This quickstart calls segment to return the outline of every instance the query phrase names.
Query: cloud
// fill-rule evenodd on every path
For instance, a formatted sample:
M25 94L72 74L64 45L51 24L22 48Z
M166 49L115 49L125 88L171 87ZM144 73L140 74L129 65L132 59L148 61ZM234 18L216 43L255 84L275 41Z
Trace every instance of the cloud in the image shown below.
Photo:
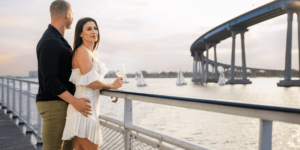
M155 71L176 71L180 68L185 71L192 71L192 58L190 55L190 46L197 38L206 32L222 23L239 15L269 2L269 0L262 0L244 1L234 0L224 1L220 0L214 1L206 1L188 0L184 1L178 0L169 1L149 0L129 0L125 1L119 0L104 1L92 0L73 0L70 1L74 11L74 21L71 29L66 31L65 36L70 45L73 45L73 39L76 22L83 17L92 17L97 21L100 29L101 38L99 48L96 52L98 54L100 61L105 62L109 68L114 69L116 63L125 63L127 72L135 72L136 70L143 69L150 72ZM38 41L50 22L49 6L52 1L28 0L17 0L13 1L0 1L0 52L1 56L15 56L5 60L6 64L0 64L2 74L10 74L27 75L29 70L36 70L37 66L35 50ZM246 50L247 66L252 67L258 67L278 69L282 69L284 64L286 28L286 15L261 23L249 28L250 30L246 34ZM218 60L223 63L230 63L231 55L231 40L230 38L217 45L218 56ZM237 46L236 65L241 64L240 53L240 41L237 37ZM297 67L297 53L293 51L293 67ZM293 39L293 49L297 49L297 37ZM293 30L293 37L297 36L297 30ZM230 8L238 5L239 7ZM210 52L210 56L214 56Z
M3 65L7 64L7 62L11 59L15 57L15 54L11 54L7 55L0 55L0 64L4 64Z

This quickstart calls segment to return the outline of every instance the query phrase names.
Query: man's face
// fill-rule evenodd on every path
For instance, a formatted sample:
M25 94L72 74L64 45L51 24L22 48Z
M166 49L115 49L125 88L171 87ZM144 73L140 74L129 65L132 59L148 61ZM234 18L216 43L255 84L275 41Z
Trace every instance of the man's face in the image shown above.
M67 29L70 29L73 21L73 11L71 6L70 9L68 12L69 17L67 21L67 26L66 24Z

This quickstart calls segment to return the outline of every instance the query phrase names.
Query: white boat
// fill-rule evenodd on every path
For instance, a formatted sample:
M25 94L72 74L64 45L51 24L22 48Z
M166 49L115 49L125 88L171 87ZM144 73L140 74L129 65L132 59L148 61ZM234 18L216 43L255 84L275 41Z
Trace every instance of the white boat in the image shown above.
M221 71L220 76L218 82L219 85L226 85L226 79L223 71L222 73Z
M179 85L187 85L187 84L184 79L184 77L181 71L182 70L179 70L176 84Z
M123 77L123 83L129 83L128 79L126 75L126 73Z
M138 80L138 73L136 73L135 76L135 80Z
M139 87L147 86L147 84L145 82L141 71L136 75L137 85Z

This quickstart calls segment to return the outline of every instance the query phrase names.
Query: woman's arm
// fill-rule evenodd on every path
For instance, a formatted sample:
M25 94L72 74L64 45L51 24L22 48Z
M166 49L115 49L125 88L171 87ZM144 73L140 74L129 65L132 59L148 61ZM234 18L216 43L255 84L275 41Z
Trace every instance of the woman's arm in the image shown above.
M84 75L91 71L93 67L92 58L89 54L88 50L81 47L80 46L77 50L77 54L76 61L79 67L81 74ZM115 80L113 84L110 84L99 81L98 80L93 82L86 86L90 88L102 90L103 89L116 89L122 86L123 82L123 79L121 78L119 78Z
M91 83L86 87L89 87L90 88L102 90L103 89L117 89L121 87L122 87L123 83L123 78L119 78L117 79L111 84L99 81L98 80Z

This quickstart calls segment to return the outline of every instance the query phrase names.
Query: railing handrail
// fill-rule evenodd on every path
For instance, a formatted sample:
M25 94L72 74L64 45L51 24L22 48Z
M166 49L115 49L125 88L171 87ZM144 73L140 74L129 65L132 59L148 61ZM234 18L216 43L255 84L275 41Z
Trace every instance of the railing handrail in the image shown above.
M182 97L170 96L164 95L152 94L144 93L132 92L117 90L100 90L102 91L106 91L115 93L130 94L134 95L151 97L156 98L162 98L166 99L184 101L193 102L204 103L220 105L237 107L248 108L254 109L267 110L283 112L294 113L300 114L300 109L291 107L282 107L278 106L266 105L250 103L230 101L226 100L206 99L192 98Z
M131 92L122 91L114 90L116 91L108 90L102 90L100 95L109 96L130 99L136 101L159 104L164 105L185 108L208 111L217 113L233 115L245 117L258 118L264 120L285 122L295 124L300 124L300 109L283 107L272 106L253 104L242 103L211 100L205 99L187 98L168 96Z
M6 79L18 81L25 82L32 84L37 84L38 86L39 83L35 81L31 81L22 79L14 78L10 77L0 76L0 78L5 78Z

